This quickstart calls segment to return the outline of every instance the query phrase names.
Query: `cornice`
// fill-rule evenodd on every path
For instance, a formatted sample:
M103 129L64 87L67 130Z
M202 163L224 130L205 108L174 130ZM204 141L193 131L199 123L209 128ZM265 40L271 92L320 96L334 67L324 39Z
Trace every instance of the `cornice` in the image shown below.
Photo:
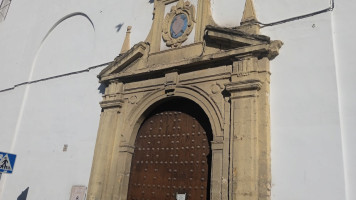
M144 68L131 72L133 71L124 72L120 73L116 73L101 77L101 82L107 81L115 79L124 79L145 76L149 74L153 74L162 73L169 70L176 69L179 71L179 69L185 69L189 66L191 71L194 71L194 66L200 66L203 64L215 63L218 61L233 59L237 56L246 55L254 55L257 57L267 57L270 59L272 59L278 55L278 51L283 43L279 41L272 41L268 44L264 44L254 45L243 47L238 48L230 50L220 51L220 52L197 57L189 58L178 60L168 63L156 64L148 65Z
M161 3L168 4L173 3L179 1L177 0L156 0L159 2L163 2Z
M269 43L270 41L270 37L264 35L250 34L236 29L239 27L233 28L228 28L215 26L209 25L207 26L206 27L206 34L219 33L223 36L223 38L230 40L233 40L233 37L230 36L238 37L250 40L251 42L253 41L258 42Z
M114 62L104 69L99 73L98 78L102 78L101 77L109 74L124 68L126 66L138 59L144 55L147 48L148 48L148 44L143 42L140 42L132 47L130 50L123 54L115 58Z

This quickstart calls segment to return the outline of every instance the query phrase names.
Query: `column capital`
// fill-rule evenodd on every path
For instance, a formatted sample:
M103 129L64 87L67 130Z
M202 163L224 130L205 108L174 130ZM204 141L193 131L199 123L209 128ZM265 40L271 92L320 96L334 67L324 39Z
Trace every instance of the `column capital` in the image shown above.
M124 104L124 100L120 99L116 99L118 100L105 100L100 102L100 104L101 108L105 109L112 108L120 108L118 109L122 108L123 104Z
M257 90L257 91L261 89L262 85L262 82L258 80L248 80L246 81L234 82L226 84L226 90L231 93L245 91Z

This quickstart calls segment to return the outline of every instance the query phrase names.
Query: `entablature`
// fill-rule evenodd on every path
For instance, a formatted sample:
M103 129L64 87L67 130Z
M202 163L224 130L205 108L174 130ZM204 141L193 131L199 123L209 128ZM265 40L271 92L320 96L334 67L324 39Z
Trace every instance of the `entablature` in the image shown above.
M99 75L100 82L105 82L116 79L123 80L129 80L146 79L155 75L162 76L168 71L174 70L181 71L193 71L201 69L203 67L213 67L221 64L232 63L236 57L247 55L252 55L258 58L266 57L270 60L274 59L278 54L279 48L284 44L280 41L272 41L266 36L248 34L232 29L229 32L227 28L222 28L209 26L206 30L206 38L205 43L201 42L190 45L150 54L149 49L149 44L141 42L136 45L126 53L116 58L113 64L104 69ZM233 48L223 49L213 47L209 47L212 36L215 44L221 41L225 43L234 44ZM208 48L210 53L205 53Z

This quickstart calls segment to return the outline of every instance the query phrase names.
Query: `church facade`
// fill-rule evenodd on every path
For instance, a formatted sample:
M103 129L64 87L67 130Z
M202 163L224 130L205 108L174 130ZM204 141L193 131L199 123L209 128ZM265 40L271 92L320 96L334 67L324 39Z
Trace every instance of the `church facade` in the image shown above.
M351 189L355 184L355 165L352 129L355 109L353 86L352 50L356 41L348 37L354 30L346 25L351 10L355 5L346 1L345 5L319 0L305 7L291 2L232 1L194 0L157 0L140 2L113 1L67 5L61 1L49 6L43 1L25 5L9 1L1 1L0 35L2 75L0 92L1 106L1 132L0 151L17 155L13 174L2 173L0 180L0 199L87 199L92 200L121 199L234 199L238 200L319 199L353 199L356 194ZM19 24L24 14L31 11L35 13L22 28ZM42 5L53 7L50 17L44 18L48 10L41 10Z
M188 1L172 1L156 1L152 28L146 41L137 44L116 58L114 62L99 74L99 80L107 86L101 105L103 109L99 129L89 187L89 199L175 199L180 193L186 199L269 199L271 186L270 155L269 87L270 79L269 62L278 55L279 48L283 45L281 41L271 41L269 37L260 34L252 1L247 1L241 25L235 28L225 28L215 25L209 13L210 1L201 1L195 5ZM185 44L189 37L194 37L191 43ZM166 50L159 49L164 45L170 48Z

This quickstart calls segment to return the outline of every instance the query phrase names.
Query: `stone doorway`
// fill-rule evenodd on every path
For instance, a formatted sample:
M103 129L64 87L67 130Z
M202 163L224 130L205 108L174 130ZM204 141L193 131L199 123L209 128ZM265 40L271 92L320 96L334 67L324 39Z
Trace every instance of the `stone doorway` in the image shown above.
M106 86L101 105L102 110L88 190L88 200L114 199L167 199L163 197L153 197L152 192L167 195L173 200L176 193L188 194L187 199L199 199L226 200L230 199L269 200L271 188L270 155L270 116L269 112L270 60L274 59L283 43L260 34L252 0L247 0L241 26L232 28L220 27L213 21L209 11L210 7L210 0L202 0L191 2L187 0L156 0L154 7L154 16L151 30L146 40L129 48L129 29L126 36L122 53L98 75L100 83ZM148 148L157 150L158 146L150 147L140 147L140 135L147 137L142 139L143 143L156 142L159 132L155 132L156 140L149 129L158 131L159 127L156 123L150 124L150 116L154 122L167 112L166 125L172 123L169 128L173 129L174 120L179 120L173 112L184 112L198 121L207 134L210 157L205 161L208 165L209 173L200 179L208 182L203 184L203 198L201 192L190 198L190 190L180 190L184 185L179 184L189 179L190 167L181 171L179 162L190 162L189 158L191 151L176 153L170 152L166 154L144 152L140 156L138 148ZM183 35L175 39L169 32L172 20L182 12L186 14L185 23L190 24L191 29L183 28ZM138 190L139 194L150 192L150 197L132 196L135 184L142 187L144 176L152 182L145 183L145 189ZM184 160L177 160L177 164L166 168L157 167L166 161L174 163L176 154L179 158L185 156ZM172 148L183 147L175 145L186 141L180 138L167 140L174 143ZM167 170L163 176L155 176L155 170ZM164 182L159 183L160 190L152 190L159 185L153 181L164 178ZM171 132L170 137L176 137L177 132ZM186 184L185 186L195 188L200 186ZM140 167L141 161L150 165ZM177 184L168 183L176 178ZM163 184L168 192L162 193ZM196 159L200 164L204 160ZM172 118L167 118L172 111ZM147 140L150 134L152 141ZM148 156L150 160L142 159ZM167 148L165 145L158 148ZM133 177L138 173L137 178Z
M173 99L161 105L148 116L141 126L137 135L135 143L135 148L131 164L129 186L127 199L132 200L150 199L175 200L178 195L187 199L210 199L210 179L211 157L210 141L212 137L209 121L203 111L195 103L182 99Z

